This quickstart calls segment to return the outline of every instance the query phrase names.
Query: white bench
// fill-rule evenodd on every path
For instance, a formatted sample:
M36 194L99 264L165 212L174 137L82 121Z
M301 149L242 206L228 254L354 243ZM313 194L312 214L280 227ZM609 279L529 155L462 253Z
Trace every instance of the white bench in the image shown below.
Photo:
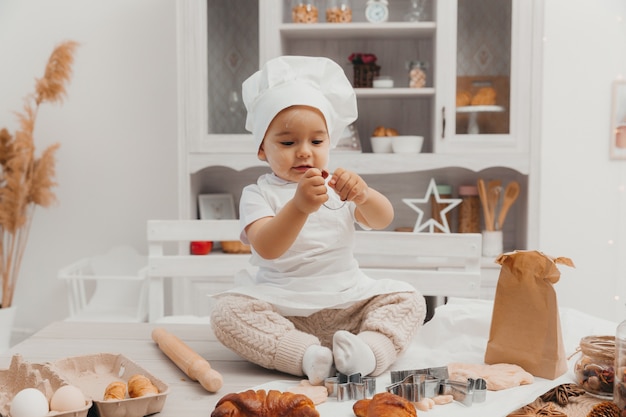
M237 220L149 220L147 224L148 249L149 247L147 274L149 281L149 321L161 320L166 316L208 316L211 307L208 294L219 292L233 287L233 277L237 272L249 267L249 254L226 254L215 251L207 255L189 255L190 241L222 241L239 240L239 225ZM362 268L373 278L392 278L410 282L425 296L480 297L480 267L482 238L480 234L460 234L393 232L386 231L356 231L355 255ZM168 280L171 288L167 297Z

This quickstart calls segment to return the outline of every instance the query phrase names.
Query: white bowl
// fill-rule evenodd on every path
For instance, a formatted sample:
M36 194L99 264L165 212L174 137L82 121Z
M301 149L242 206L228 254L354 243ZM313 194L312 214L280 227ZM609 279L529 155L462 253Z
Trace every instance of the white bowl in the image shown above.
M422 136L416 136L406 135L404 136L397 136L391 137L391 142L393 153L420 153L423 145L424 137Z
M371 141L372 151L375 153L392 153L392 136L374 136L376 137L371 137Z

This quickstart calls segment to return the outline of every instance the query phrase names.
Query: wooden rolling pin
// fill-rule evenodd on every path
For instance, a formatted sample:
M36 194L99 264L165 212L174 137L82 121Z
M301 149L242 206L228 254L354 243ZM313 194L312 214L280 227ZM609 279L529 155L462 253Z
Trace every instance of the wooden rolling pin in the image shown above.
M213 393L218 391L223 386L223 379L220 373L212 369L208 361L204 359L176 336L170 333L163 328L155 328L152 332L152 340L157 343L160 350L170 359L191 379L198 382L208 391Z

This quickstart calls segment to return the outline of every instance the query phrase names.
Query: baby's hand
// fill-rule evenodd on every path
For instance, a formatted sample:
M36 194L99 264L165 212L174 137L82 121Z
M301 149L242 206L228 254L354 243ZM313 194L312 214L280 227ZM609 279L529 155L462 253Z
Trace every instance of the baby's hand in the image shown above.
M353 172L338 167L334 172L329 182L329 186L339 195L342 201L351 201L358 205L362 204L367 201L369 188L365 181L360 176Z
M308 214L312 213L318 210L320 206L328 200L327 189L325 184L325 180L320 170L316 168L311 168L306 171L303 177L299 182L294 198L294 203L299 210Z

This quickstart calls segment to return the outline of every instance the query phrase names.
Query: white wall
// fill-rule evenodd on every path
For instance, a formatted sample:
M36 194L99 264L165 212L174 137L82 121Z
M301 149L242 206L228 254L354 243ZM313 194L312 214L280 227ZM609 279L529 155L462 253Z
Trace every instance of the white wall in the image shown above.
M0 0L0 125L15 129L15 120L11 112L20 109L23 96L32 91L35 77L41 76L46 61L55 44L68 38L82 43L76 54L75 73L64 105L42 108L37 125L36 140L39 150L56 141L61 143L58 159L58 205L36 213L17 292L18 327L35 330L67 314L65 289L56 279L56 270L76 259L102 252L119 243L131 243L145 253L145 220L149 218L173 218L177 216L176 125L176 6L174 0ZM626 161L610 161L608 155L610 88L612 80L626 75L626 3L622 0L604 0L594 5L582 0L545 0L545 47L542 139L541 144L540 249L551 255L571 257L578 266L573 271L563 266L561 281L556 285L560 304L612 319L626 318L626 275Z
M545 0L545 30L543 78L543 124L541 144L540 246L545 252L555 256L566 256L571 258L578 268L572 270L563 266L561 280L556 286L560 304L578 308L589 313L616 320L626 320L626 160L609 160L611 86L612 80L626 78L626 2L622 0L607 0L591 3L581 0Z
M145 220L151 218L177 218L177 187L176 2L172 0L0 0L0 126L15 131L16 121L12 111L21 110L23 96L33 91L34 79L42 76L47 60L55 45L64 40L75 40L81 44L75 55L74 73L64 105L41 107L36 127L35 142L39 151L56 141L61 143L57 159L57 205L36 211L14 302L18 306L17 328L36 330L67 315L66 288L56 279L57 269L79 258L105 252L114 245L129 243L145 254Z

